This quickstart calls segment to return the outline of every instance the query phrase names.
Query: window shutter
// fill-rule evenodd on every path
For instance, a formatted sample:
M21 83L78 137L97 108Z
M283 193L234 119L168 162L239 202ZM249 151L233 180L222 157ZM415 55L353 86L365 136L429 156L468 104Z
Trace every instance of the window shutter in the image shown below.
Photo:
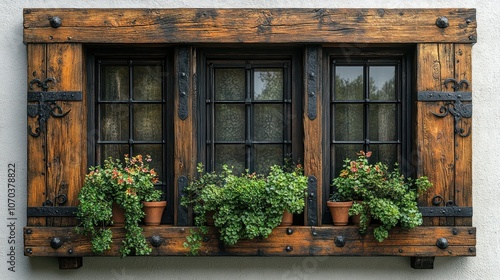
M28 198L28 226L74 226L76 221L71 217L77 204L77 196L81 186L87 165L87 147L86 110L83 96L82 59L82 44L28 44ZM82 258L59 258L60 268L71 268L80 267L82 263Z
M472 226L472 171L471 116L472 112L471 95L472 90L471 71L471 44L419 44L417 48L417 139L418 175L426 175L435 185L420 199L419 204L424 215L424 225L433 226Z

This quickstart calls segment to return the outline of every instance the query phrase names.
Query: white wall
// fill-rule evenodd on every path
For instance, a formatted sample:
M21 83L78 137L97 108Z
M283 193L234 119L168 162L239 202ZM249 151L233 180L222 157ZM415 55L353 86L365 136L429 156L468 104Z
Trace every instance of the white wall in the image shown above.
M220 0L216 1L186 0L171 1L151 0L136 1L116 0L84 1L78 0L3 0L0 21L0 111L0 182L0 279L205 279L318 279L322 277L344 279L500 279L500 209L499 204L500 194L498 148L500 140L500 3L495 0L431 0L409 1L394 0L384 1L370 0L360 1L340 0L334 1L304 0ZM22 8L47 8L54 7L101 8L120 7L176 8L181 7L246 7L259 8L274 7L315 8L319 7L332 8L348 7L353 8L438 8L453 7L477 9L478 32L478 42L473 48L473 160L474 224L477 228L477 257L464 258L436 258L434 270L414 270L410 267L409 258L387 257L299 257L295 258L221 257L170 257L84 258L84 265L80 270L60 271L56 259L23 257L22 228L25 224L26 186L26 91L26 47L22 42L23 20ZM8 239L10 232L7 226L7 167L10 162L16 165L17 188L15 217L17 217L15 235L16 246L15 273L8 270Z

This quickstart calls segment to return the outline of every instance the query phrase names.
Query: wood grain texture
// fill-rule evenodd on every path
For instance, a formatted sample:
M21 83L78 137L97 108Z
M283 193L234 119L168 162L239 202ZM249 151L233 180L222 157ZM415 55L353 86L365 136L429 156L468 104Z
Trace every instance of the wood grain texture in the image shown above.
M476 41L476 9L24 9L24 43L43 42L49 43L62 42L101 43L294 43L404 43L451 42L472 43ZM436 27L436 19L442 16L448 17L450 27L442 28ZM58 28L51 28L49 20L52 16L61 18L63 24Z
M46 176L46 166L45 162L46 158L46 135L43 131L38 138L33 137L27 133L27 141L28 145L27 150L28 163L27 170L27 207L41 207L46 198L46 189L47 185ZM39 79L43 81L46 77L46 44L29 44L27 50L28 62L27 85L28 91L30 81L34 79ZM36 218L30 217L27 221L27 225L36 226L46 225L46 218ZM33 133L38 126L36 118L32 118L28 117L28 123ZM39 103L33 102L28 104L36 105ZM34 88L36 91L41 89Z
M475 256L476 230L472 227L421 227L410 230L395 228L390 233L389 238L382 242L376 241L372 236L372 227L366 235L361 237L356 226L336 227L277 227L267 239L243 240L232 246L225 246L220 243L216 228L211 228L206 236L199 255L214 256L228 255L253 256L324 256L328 255L347 256ZM44 256L73 257L92 256L89 239L85 236L76 234L73 229L65 227L26 227L24 231L25 247L25 256ZM187 254L188 250L182 245L190 231L191 227L155 226L143 227L146 238L157 235L162 239L162 244L158 247L153 247L152 256L182 256ZM111 250L105 253L105 256L119 256L119 245L125 233L122 228L113 227L113 244ZM59 237L64 243L59 249L52 249L49 244L52 237ZM448 248L442 250L436 246L436 238L446 238L449 244ZM337 236L343 236L345 240L345 246L337 247L334 241ZM291 229L294 233L288 234L287 229ZM72 250L70 255L67 250Z
M460 206L467 207L472 207L472 137L472 118L462 118L460 125L466 132L470 130L471 131L471 135L464 137L455 134L455 203ZM466 79L471 84L463 91L473 92L472 85L472 45L468 44L455 44L455 79L458 81ZM455 225L472 226L472 218L457 217L455 220Z
M183 47L176 48L174 58L175 67L174 72L175 79L174 86L174 138L174 155L175 189L174 194L178 194L178 180L180 176L185 176L188 178L194 178L196 174L196 149L197 137L195 125L195 115L197 114L194 103L196 99L196 93L194 83L196 72L196 65L195 49L191 47ZM185 94L187 95L187 118L182 120L179 116L179 105L180 101L179 92L179 79L187 79L188 90ZM179 63L188 63L189 71L181 73ZM176 195L174 199L175 206L180 203L180 197ZM177 207L174 207L174 220L177 224ZM192 221L191 214L187 221Z
M433 102L427 102L419 101L417 105L417 141L418 163L418 174L427 176L435 186L421 198L419 202L420 206L432 206L432 199L436 196L443 197L439 207L449 204L461 207L472 207L472 164L471 156L472 152L471 135L464 137L455 132L455 121L453 115L449 113L443 117L438 117L433 114L441 114L446 111L439 111L445 103L441 101ZM465 79L471 82L471 44L419 44L417 48L417 91L436 91L451 92L455 91L449 83L446 88L444 81L450 78L459 81ZM465 218L443 217L441 218L425 218L424 225L472 225L472 218ZM458 126L464 128L465 132L469 131L471 119L463 118ZM471 87L461 90L472 91Z
M87 110L84 101L57 101L65 113L69 111L66 116L59 118L49 118L47 125L47 197L57 206L57 196L64 195L68 198L64 206L76 206L78 202L77 197L85 176L87 167L87 132L86 123ZM55 82L50 84L49 91L83 91L83 57L81 44L49 44L47 48L47 77L55 78ZM59 226L75 226L75 220L71 218L47 218L48 225Z

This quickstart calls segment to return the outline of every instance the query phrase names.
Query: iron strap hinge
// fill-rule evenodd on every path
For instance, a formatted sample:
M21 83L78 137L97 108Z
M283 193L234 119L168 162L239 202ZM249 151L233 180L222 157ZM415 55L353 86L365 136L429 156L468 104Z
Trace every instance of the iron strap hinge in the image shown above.
M67 206L43 206L41 207L28 207L27 210L27 216L30 217L76 217L77 207Z
M419 209L422 214L422 216L427 217L472 217L473 215L473 208L471 207L446 206L439 207L433 206L429 206L431 207L419 207Z
M472 102L472 92L458 91L462 89L469 88L469 82L465 79L458 81L456 79L448 78L443 83L445 88L448 88L449 83L455 92L427 91L421 91L417 93L417 101L431 102L442 101L443 105L439 108L439 113L431 112L437 117L442 118L450 114L454 117L454 132L462 137L466 137L470 135L471 131L470 126L467 132L460 125L460 121L464 118L472 118L472 104L465 104L461 102Z
M39 104L28 104L27 109L28 116L32 118L37 117L37 123L38 127L36 127L34 133L30 125L28 125L28 131L31 136L35 137L39 137L42 132L46 133L46 123L50 116L57 118L61 118L67 115L71 110L65 112L60 105L55 102L58 101L82 101L83 95L81 91L62 91L56 92L48 91L49 87L48 83L55 83L55 78L48 78L42 81L38 79L31 80L29 86L30 90L33 90L33 86L36 85L43 90L41 91L28 91L27 102L36 102Z
M317 178L312 175L308 177L307 192L308 192L307 197L307 225L310 226L316 226L318 225L317 204Z

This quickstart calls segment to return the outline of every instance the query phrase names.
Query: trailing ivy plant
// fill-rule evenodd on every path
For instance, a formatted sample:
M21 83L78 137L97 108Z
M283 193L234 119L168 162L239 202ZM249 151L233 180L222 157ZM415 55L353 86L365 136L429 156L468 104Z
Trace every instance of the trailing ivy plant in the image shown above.
M356 160L346 159L339 176L334 179L332 185L337 189L342 191L341 196L349 196L360 200L363 202L354 202L349 212L350 215L360 215L360 222L359 229L361 234L366 234L371 219L379 220L380 224L374 228L374 235L375 239L381 242L387 238L389 234L389 230L399 224L402 228L413 228L422 224L422 215L418 209L417 202L417 198L432 186L431 182L424 176L414 179L410 178L406 178L401 174L397 164L395 164L391 172L387 165L379 162L371 165L367 159L371 156L371 152L360 151Z
M147 255L152 251L142 233L142 229L138 224L144 216L142 208L142 201L158 199L161 197L161 191L155 189L154 184L159 181L156 172L147 165L152 159L148 155L144 160L141 154L130 158L126 154L123 163L118 159L105 159L103 166L94 166L90 168L90 172L86 175L84 183L78 195L79 203L76 217L81 221L76 229L78 233L91 235L92 251L97 254L101 254L110 249L112 241L112 232L109 226L113 224L112 215L112 207L113 201L124 209L125 215L124 227L126 232L120 251L122 256L133 254L138 255Z
M185 190L185 196L180 200L183 206L192 206L195 214L195 223L197 229L192 230L185 243L185 247L190 249L190 254L196 254L201 247L202 235L209 233L206 224L207 213L213 213L214 226L219 229L220 239L225 245L233 245L242 239L264 238L268 237L272 230L280 224L285 210L294 213L301 213L305 205L305 190L307 186L307 180L300 165L286 170L282 167L276 165L271 167L271 171L267 177L260 174L250 173L235 175L230 167L224 166L220 173L213 172L205 173L203 167L200 163L197 170L201 175L198 179L191 182Z

